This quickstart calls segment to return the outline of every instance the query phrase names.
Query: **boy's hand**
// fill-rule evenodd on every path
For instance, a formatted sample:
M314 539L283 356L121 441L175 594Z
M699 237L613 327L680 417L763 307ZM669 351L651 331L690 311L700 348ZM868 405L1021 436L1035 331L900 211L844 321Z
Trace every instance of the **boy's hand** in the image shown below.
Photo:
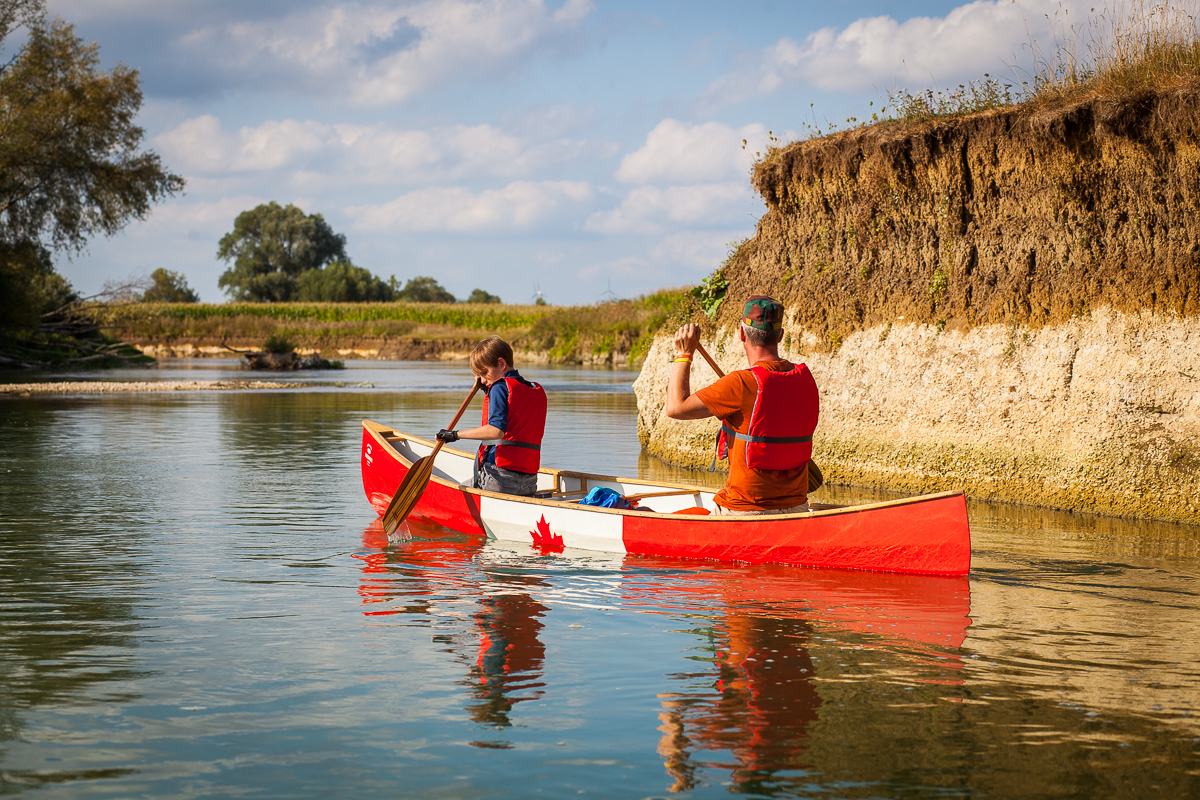
M441 429L436 435L436 439L445 443L452 443L458 441L459 437L457 431L446 429Z

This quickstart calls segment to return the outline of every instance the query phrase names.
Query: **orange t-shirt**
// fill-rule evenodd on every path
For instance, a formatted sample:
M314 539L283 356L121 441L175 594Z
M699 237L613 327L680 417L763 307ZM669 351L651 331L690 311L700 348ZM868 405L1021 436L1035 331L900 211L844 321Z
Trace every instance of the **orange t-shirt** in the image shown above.
M714 497L714 503L733 510L751 510L787 508L807 502L808 476L808 464L789 470L759 470L748 467L743 441L729 437L728 451L730 471L725 488ZM695 396L719 419L738 432L747 433L757 396L758 384L750 369L733 371L709 386L695 392ZM753 366L761 366L769 370L784 372L791 370L794 365L786 360L759 361Z

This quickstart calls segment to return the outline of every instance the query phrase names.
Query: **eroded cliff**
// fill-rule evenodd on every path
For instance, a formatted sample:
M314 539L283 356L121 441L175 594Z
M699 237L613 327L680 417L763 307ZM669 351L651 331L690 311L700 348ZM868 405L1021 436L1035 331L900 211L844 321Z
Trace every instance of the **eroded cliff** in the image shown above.
M1200 129L1200 92L1192 85L1166 92L1091 100L1056 109L1017 107L963 118L915 124L890 123L773 150L756 167L752 181L769 206L753 238L741 245L716 277L729 286L707 334L727 369L745 366L735 333L742 298L760 292L784 300L791 314L783 349L792 360L807 362L822 389L822 415L814 455L832 481L911 491L962 489L975 496L1103 513L1200 522ZM663 333L638 380L639 430L647 450L669 461L708 467L715 424L675 423L661 416L669 342ZM712 379L705 366L697 366L694 386Z

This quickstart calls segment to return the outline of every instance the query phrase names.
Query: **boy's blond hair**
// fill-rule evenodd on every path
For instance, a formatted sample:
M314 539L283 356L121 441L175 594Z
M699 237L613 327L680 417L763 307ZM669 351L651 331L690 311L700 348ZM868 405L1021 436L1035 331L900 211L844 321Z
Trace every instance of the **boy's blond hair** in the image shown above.
M498 365L500 358L504 359L509 369L515 368L512 347L499 336L491 336L479 342L473 347L470 357L472 371L478 376L490 368Z

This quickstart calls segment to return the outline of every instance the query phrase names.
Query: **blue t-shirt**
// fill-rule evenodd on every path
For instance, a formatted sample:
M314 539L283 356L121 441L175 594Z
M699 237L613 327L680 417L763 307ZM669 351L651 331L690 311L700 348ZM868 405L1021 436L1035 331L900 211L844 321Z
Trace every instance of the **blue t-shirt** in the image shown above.
M488 389L488 407L489 413L487 423L502 431L507 431L508 423L509 395L507 380L499 380ZM506 372L504 378L514 378L524 385L531 386L533 385L522 377L516 369ZM484 463L495 463L495 453L496 447L492 445L485 448Z

